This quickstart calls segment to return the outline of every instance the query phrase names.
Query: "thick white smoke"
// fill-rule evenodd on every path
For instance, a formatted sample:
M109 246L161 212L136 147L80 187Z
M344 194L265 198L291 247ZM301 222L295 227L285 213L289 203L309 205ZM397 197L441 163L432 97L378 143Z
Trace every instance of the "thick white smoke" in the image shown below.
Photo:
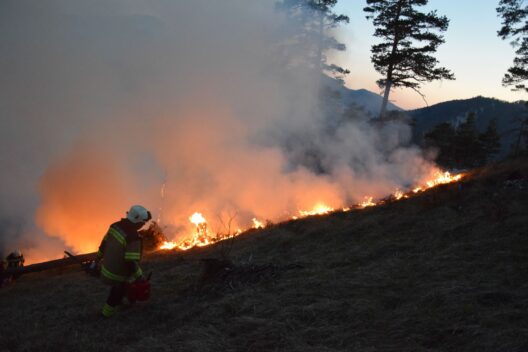
M94 251L108 225L122 216L130 204L139 203L151 208L155 217L162 208L162 223L168 235L180 238L188 234L188 216L199 210L218 228L218 219L236 213L236 226L247 227L253 217L278 221L321 202L333 207L347 206L366 195L383 196L420 178L430 166L415 149L400 147L409 137L406 128L396 124L380 130L360 119L329 124L329 112L319 105L320 77L307 70L286 65L282 50L288 43L291 30L285 17L275 10L274 1L248 0L166 0L146 1L132 0L101 1L51 0L41 3L19 0L2 2L0 13L0 68L5 74L0 87L1 98L0 160L5 169L1 176L0 217L5 224L1 236L6 250L17 246L50 257L58 255L67 246L79 251ZM313 153L319 168L306 161ZM159 196L162 183L165 187L164 197Z

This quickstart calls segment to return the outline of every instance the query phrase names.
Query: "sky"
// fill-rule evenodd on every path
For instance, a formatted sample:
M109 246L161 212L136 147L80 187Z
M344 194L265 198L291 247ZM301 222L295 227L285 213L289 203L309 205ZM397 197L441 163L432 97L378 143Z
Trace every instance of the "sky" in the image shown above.
M472 98L479 95L509 101L515 101L528 98L525 93L512 91L501 83L503 75L512 64L514 56L514 50L507 41L501 40L497 35L501 22L496 13L498 0L430 0L426 8L430 10L436 9L438 14L447 16L450 20L449 29L444 33L445 41L436 54L441 66L448 68L455 74L456 81L435 81L423 86L421 91L426 95L426 100L429 106L447 100ZM350 17L350 23L341 27L340 39L348 46L345 52L334 54L333 60L348 68L351 72L346 79L346 86L353 89L367 89L377 93L381 91L374 82L381 77L375 70L370 60L370 48L377 39L373 37L374 28L371 22L366 19L363 10L367 1L361 0L341 0L336 7L336 13L345 14ZM409 89L396 89L391 93L390 100L397 105L406 109L413 109L428 106L417 93Z

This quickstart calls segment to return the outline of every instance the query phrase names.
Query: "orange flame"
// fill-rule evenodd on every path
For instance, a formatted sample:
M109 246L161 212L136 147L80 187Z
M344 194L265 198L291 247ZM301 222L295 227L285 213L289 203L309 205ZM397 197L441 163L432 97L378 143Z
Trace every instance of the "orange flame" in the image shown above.
M359 208L364 208L377 205L377 204L373 202L373 197L365 197L364 201L359 204Z
M196 212L190 217L189 218L190 222L198 226L206 223L206 221L202 214L198 212Z
M264 228L265 227L264 223L263 223L257 219L255 218L252 219L253 224L253 228L256 229ZM240 228L239 230L242 232L242 231Z
M190 239L185 240L179 243L171 241L166 241L158 248L162 249L166 249L170 250L176 248L183 250L186 250L195 247L203 247L215 242L215 240L208 230L207 226L207 222L204 216L200 212L196 212L189 217L189 221L196 226L196 230Z
M312 209L313 210L306 211L300 210L299 213L302 217L317 215L322 215L327 214L334 211L334 209L321 202L315 205Z
M405 197L404 193L402 191L398 190L393 194L393 196L396 200L400 200L401 198Z
M463 173L452 176L448 171L443 172L439 171L437 171L434 179L430 180L426 182L427 188L431 188L437 186L437 185L446 184L454 182L461 180L464 175Z
M181 250L187 250L196 246L206 246L215 242L225 239L211 236L207 228L207 221L201 213L195 212L189 219L196 227L196 233L191 236L191 238L179 243L173 242L164 242L159 249L172 249L177 248ZM448 172L444 172L437 170L433 172L433 178L426 180L423 184L412 187L410 192L405 193L400 190L396 190L391 196L396 200L400 200L404 198L409 198L412 193L418 193L437 186L460 181L466 175L462 173L453 175ZM323 202L317 202L311 210L298 210L299 216L291 216L290 219L295 219L317 215L323 215L331 213L336 210ZM363 209L381 204L376 202L372 196L365 196L362 202L354 206L341 208L341 210L346 212L352 209ZM265 224L256 218L252 218L252 228L257 229L265 228ZM239 228L236 233L225 238L241 235L245 231Z

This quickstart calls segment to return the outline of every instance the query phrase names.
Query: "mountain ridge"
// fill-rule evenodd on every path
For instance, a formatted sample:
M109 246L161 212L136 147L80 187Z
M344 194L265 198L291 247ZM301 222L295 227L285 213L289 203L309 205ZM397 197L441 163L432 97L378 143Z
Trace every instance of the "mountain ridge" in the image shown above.
M476 125L477 129L481 132L485 131L492 119L496 119L498 132L501 140L501 155L504 156L509 152L512 144L517 136L516 131L520 125L519 119L527 116L527 110L524 102L522 101L512 103L493 98L489 98L481 96L468 99L460 99L448 101L436 104L429 107L407 111L407 114L413 118L415 122L414 131L414 138L416 143L421 143L423 139L423 135L440 123L447 122L456 127L459 123L463 122L469 113L475 113Z

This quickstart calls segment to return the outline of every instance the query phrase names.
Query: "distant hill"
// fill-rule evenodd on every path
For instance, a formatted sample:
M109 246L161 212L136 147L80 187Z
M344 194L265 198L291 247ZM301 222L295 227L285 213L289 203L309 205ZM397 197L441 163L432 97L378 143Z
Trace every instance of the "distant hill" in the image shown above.
M356 90L347 88L339 81L324 75L323 79L323 83L338 91L340 94L342 103L346 106L349 106L353 104L362 109L369 114L373 116L377 116L380 110L383 98L382 96L378 94L365 89ZM403 109L390 102L389 101L387 108L389 110L403 111Z
M415 143L421 144L423 140L423 135L441 122L448 122L455 126L463 122L470 112L475 113L477 127L480 132L484 132L492 119L497 119L497 128L501 138L501 152L499 158L509 153L517 137L517 131L520 123L519 119L528 114L524 101L512 103L492 98L479 96L469 99L447 101L424 108L406 111L415 120L414 137ZM324 77L323 82L339 92L341 101L344 106L354 105L362 109L372 117L377 117L382 101L382 96L364 89L355 90L347 88L334 79ZM405 111L394 104L389 102L387 110Z
M354 90L343 87L341 92L343 101L346 105L355 104L363 109L367 112L374 116L378 115L380 110L383 97L377 94L365 89ZM389 101L387 109L390 110L402 111L402 109Z
M414 118L416 122L415 131L415 138L416 142L420 143L425 133L429 131L438 124L444 122L448 122L456 126L464 120L468 113L473 112L476 114L476 120L478 131L484 131L492 119L497 119L497 127L498 131L501 136L502 154L507 153L516 137L514 130L519 126L518 119L527 113L523 102L511 103L492 98L480 97L463 100L454 100L441 103L425 108L408 111L409 115Z

